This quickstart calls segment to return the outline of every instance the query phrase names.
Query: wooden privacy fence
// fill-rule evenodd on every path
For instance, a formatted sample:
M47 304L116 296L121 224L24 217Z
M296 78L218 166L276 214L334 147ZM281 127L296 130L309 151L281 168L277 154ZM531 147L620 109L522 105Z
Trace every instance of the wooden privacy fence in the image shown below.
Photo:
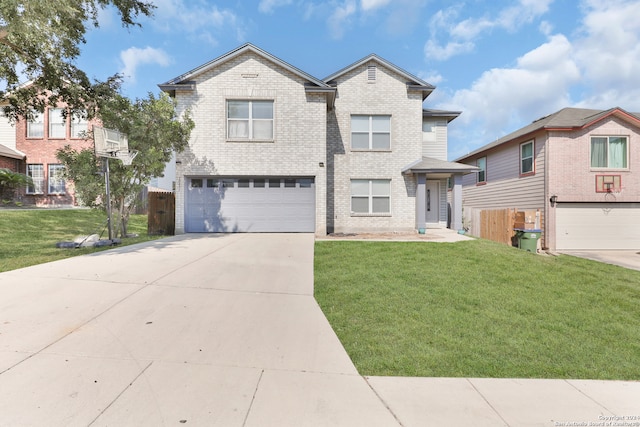
M174 193L166 191L168 192L148 192L148 234L153 235L173 235L175 232L175 197Z
M471 235L504 244L517 246L518 243L515 230L516 224L522 228L524 224L519 224L523 214L527 214L533 218L534 223L527 224L526 228L530 228L543 229L544 219L542 210L520 210L516 208L492 209L465 208L465 221ZM543 233L541 241L541 247L544 248L546 244Z
M484 210L480 212L480 237L497 242L512 245L512 239L514 235L514 225L516 210L517 209L510 208L506 209Z

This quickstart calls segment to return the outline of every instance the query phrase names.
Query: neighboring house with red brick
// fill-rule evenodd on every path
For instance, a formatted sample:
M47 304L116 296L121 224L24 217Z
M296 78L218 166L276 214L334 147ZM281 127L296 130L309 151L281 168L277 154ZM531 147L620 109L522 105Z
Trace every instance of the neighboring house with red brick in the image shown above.
M480 167L479 173L463 177L463 204L466 223L471 224L474 211L494 209L513 208L520 210L540 210L539 224L543 231L542 247L554 251L571 250L640 249L640 133L640 114L628 112L618 107L607 110L566 108L543 118L474 151L456 161ZM472 225L471 234L480 235L479 224Z
M26 155L16 149L16 134L15 127L6 118L1 112L0 114L0 168L10 170L19 173L24 173L24 160Z
M32 184L17 193L17 198L25 205L33 205L47 207L77 205L74 193L72 183L66 182L62 176L63 166L56 157L56 151L64 146L69 145L78 150L93 147L93 142L84 135L90 128L90 123L82 117L65 115L63 108L48 107L43 113L35 114L32 120L21 119L12 124L3 116L0 121L0 167L5 167L13 171L25 174L32 178Z
M158 86L175 98L180 111L189 110L195 123L188 148L176 156L176 232L313 232L317 234L363 232L407 232L433 227L462 228L461 188L462 175L477 168L447 161L447 125L461 113L423 109L423 103L435 87L374 54L368 56L320 80L249 43ZM447 181L453 181L449 203Z

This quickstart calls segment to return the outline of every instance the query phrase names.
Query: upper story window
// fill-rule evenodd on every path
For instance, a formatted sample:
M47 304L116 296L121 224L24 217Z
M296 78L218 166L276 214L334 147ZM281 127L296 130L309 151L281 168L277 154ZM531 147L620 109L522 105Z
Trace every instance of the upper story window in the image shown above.
M477 184L486 183L486 157L482 157L477 159L476 165L479 169L478 173L477 174Z
M591 168L624 169L628 168L628 141L626 136L595 136L591 138Z
M34 112L32 119L27 122L27 138L44 138L44 116L42 113Z
M227 136L229 139L252 140L274 140L274 113L273 109L274 103L272 100L253 100L249 101L241 100L229 100L227 103Z
M27 138L37 138L41 139L45 138L54 139L79 138L84 138L83 132L88 132L88 120L85 118L86 114L79 114L75 115L68 121L63 108L51 108L46 110L45 114L34 112L32 119L27 121Z
M50 108L48 116L48 126L49 138L64 139L66 136L66 118L63 114L63 109L59 108Z
M354 150L390 150L390 127L391 116L383 116L353 115L351 118L351 148Z
M534 141L531 141L520 144L520 174L530 174L534 172Z
M83 138L88 131L88 122L86 117L82 114L74 114L71 119L71 138Z

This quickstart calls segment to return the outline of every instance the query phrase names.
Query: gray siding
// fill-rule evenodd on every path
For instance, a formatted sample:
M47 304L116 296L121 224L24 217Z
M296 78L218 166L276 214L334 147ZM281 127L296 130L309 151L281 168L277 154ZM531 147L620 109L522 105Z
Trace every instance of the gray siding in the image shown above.
M429 157L441 160L447 160L447 145L448 141L447 128L447 120L424 120L424 122L434 127L435 131L435 135L429 133L423 132L422 157Z
M468 207L488 209L505 208L532 209L543 209L545 205L545 164L544 160L546 141L544 137L537 137L534 144L535 160L535 175L520 176L520 142L510 144L498 150L491 151L486 154L487 163L486 178L486 185L476 185L477 174L466 174L463 179L463 206ZM475 158L464 163L475 165Z

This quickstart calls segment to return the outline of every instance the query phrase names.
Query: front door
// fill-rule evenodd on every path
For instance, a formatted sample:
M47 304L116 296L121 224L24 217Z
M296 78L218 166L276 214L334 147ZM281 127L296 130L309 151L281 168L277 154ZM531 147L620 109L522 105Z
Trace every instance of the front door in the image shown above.
M426 221L427 225L439 225L439 189L440 185L439 181L426 181L426 210Z

